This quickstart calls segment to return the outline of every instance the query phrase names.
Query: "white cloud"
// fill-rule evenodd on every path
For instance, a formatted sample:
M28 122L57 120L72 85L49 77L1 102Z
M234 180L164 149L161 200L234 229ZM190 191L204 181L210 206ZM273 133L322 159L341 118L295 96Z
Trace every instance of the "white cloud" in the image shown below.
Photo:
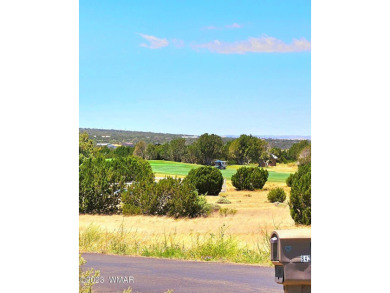
M303 38L299 39L293 39L292 43L288 44L280 40L273 37L266 36L262 36L258 38L251 37L246 40L232 43L222 42L218 40L213 41L208 43L195 45L191 46L195 49L206 49L212 52L223 54L244 54L248 52L257 53L284 53L293 52L310 51L311 47L311 42Z
M227 25L224 27L229 28L239 28L243 27L243 25L236 23L234 23L230 25Z
M167 39L161 39L151 35L147 35L143 34L140 33L139 35L143 38L147 40L149 43L150 44L142 43L141 42L140 46L152 49L156 49L168 46L169 42L168 43Z
M212 26L208 26L201 28L204 30L222 30L226 28L228 29L235 28L242 28L243 26L243 25L236 23L234 23L230 25L220 26L222 27Z

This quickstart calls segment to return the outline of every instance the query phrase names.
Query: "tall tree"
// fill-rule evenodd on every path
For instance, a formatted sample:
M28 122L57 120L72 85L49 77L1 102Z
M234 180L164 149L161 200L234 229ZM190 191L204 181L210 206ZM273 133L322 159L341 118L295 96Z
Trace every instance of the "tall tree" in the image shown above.
M147 146L146 151L146 158L149 160L155 160L159 158L158 148L155 144L151 143L150 142Z
M179 139L175 139L170 142L170 149L169 149L171 160L178 162L181 162L186 152L186 147L185 142L187 141L183 138L177 138Z
M225 160L229 160L230 158L229 153L229 149L234 140L229 140L231 141L226 142L223 147L222 152L222 158Z
M241 135L238 139L234 140L230 145L229 150L229 154L231 158L241 165L245 164L254 163L258 163L262 159L266 158L269 153L268 149L269 149L268 143L264 140L258 138L251 135Z
M303 140L299 142L292 145L288 151L288 159L294 160L294 161L298 160L298 158L300 153L303 149L311 144L309 140Z
M270 149L270 153L273 154L279 158L282 156L282 150L279 148L277 147L273 147Z
M197 153L199 153L199 150L196 144L194 143L188 146L187 145L187 149L186 153L183 158L183 161L187 163L191 163L193 164L197 163L198 159L201 156Z
M144 159L145 159L146 155L146 150L147 146L145 142L144 141L140 141L136 144L133 155L136 156L140 157Z
M223 141L221 137L217 135L205 133L205 134L201 135L197 141L195 142L196 146L198 149L198 156L199 163L206 165L211 165L213 160L217 159L222 154L223 146Z
M278 162L283 163L287 163L287 156L288 158L287 151L285 150L283 150L277 147L273 147L272 149L271 147L270 153L273 154L278 157Z
M165 143L157 147L158 151L158 158L164 160L168 160L170 159L169 148L170 150L169 143Z

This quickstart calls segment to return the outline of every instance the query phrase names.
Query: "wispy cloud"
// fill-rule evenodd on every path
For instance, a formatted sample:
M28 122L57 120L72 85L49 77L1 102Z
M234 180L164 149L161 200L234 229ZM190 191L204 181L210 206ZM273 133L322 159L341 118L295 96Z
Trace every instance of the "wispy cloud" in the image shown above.
M215 26L207 26L202 28L204 30L214 30L219 29Z
M232 43L224 42L217 40L208 43L193 45L192 48L195 49L206 49L212 52L223 54L244 54L249 52L256 53L286 53L293 52L310 51L311 47L311 42L303 38L299 39L295 39L289 44L283 42L283 41L276 38L264 35L258 38L251 37L246 40Z
M224 27L229 28L239 28L243 27L243 25L236 23L234 23L230 25L227 25Z
M227 29L242 28L243 26L242 24L234 23L232 24L231 24L219 27L215 26L208 26L201 28L204 30L220 30Z
M149 42L149 44L143 43L140 44L140 46L152 49L157 49L168 46L169 43L167 39L161 39L151 35L147 35L139 33L140 36Z

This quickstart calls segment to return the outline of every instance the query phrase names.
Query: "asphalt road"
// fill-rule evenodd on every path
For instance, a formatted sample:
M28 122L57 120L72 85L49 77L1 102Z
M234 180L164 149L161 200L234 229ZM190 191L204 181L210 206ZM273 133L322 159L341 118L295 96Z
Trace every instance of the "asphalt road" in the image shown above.
M94 292L121 292L129 287L133 288L133 293L162 293L170 289L175 293L199 293L203 292L210 293L222 292L225 293L247 293L245 292L283 293L282 285L276 284L274 280L274 269L270 267L204 262L174 260L139 257L121 256L97 254L82 254L87 262L83 268L92 268L100 270L103 282L94 285Z

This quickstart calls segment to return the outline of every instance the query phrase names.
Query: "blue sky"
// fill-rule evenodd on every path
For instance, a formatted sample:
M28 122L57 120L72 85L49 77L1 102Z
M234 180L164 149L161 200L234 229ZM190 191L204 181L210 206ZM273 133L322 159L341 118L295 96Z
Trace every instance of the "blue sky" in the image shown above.
M310 135L311 129L310 117L311 83L311 28L310 1L147 1L92 1L80 0L80 68L79 127L131 130L189 134L215 133L221 135L238 135L243 133L258 135Z

